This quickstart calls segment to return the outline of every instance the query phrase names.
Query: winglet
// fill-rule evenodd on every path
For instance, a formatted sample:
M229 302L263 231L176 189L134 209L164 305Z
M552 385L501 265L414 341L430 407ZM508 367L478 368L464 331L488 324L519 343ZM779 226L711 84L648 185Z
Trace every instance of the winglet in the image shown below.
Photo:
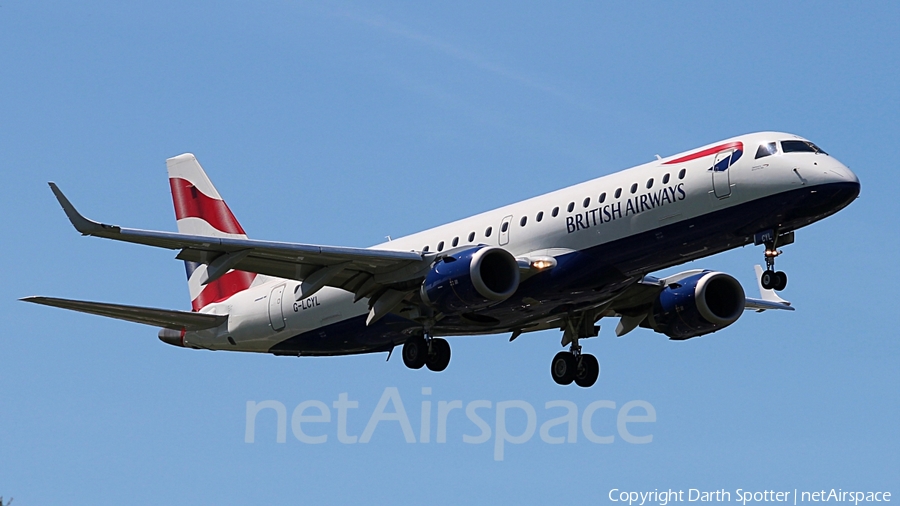
M49 186L72 224L82 235L92 235L106 228L118 229L118 227L109 225L105 225L88 219L79 213L54 182L48 182Z
M779 297L773 289L766 289L762 286L761 277L763 273L763 268L759 265L754 265L756 276L761 299L770 302L784 304L789 306L791 303Z
M790 302L779 297L774 290L762 288L761 277L763 270L760 265L755 265L758 286L760 293L760 299L756 299L747 297L745 301L745 309L761 312L769 309L794 310Z

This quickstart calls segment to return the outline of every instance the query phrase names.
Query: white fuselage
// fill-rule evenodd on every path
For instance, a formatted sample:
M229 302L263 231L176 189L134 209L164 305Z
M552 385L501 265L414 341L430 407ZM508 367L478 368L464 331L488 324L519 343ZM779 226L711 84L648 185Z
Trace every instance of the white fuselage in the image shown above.
M801 138L785 133L766 132L737 137L641 165L374 246L383 250L439 252L478 245L500 246L516 257L555 256L592 248L732 207L800 188L843 182L859 182L854 174L833 157L818 153L782 153L756 158L757 148L764 143ZM228 324L216 329L186 333L185 346L211 349L264 352L287 338L366 314L369 309L365 298L354 303L353 293L326 286L310 298L294 299L299 281L261 277L252 287L225 300L205 307L202 312L229 315ZM712 171L711 166L731 147L702 156L695 156L711 148L742 143L743 155L723 171ZM630 274L645 274L672 264L647 265ZM693 159L673 162L694 155Z

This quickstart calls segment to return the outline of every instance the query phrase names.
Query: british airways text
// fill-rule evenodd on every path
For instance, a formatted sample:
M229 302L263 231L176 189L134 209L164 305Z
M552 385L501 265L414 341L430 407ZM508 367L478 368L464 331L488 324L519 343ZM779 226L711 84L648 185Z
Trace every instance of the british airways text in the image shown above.
M663 206L667 203L671 203L685 199L684 182L677 185L663 188L655 192L649 192L626 199L624 210L622 201L606 204L572 216L567 216L566 223L568 233L572 233L577 231L625 217Z

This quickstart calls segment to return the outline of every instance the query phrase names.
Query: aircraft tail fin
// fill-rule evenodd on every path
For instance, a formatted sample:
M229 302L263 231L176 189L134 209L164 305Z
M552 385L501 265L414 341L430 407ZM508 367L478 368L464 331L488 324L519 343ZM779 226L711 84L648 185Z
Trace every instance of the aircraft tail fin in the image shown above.
M167 168L177 222L177 226L180 233L202 236L245 239L247 235L200 165L194 154L187 153L167 159ZM198 311L207 305L227 298L250 287L257 275L249 272L232 270L217 278L204 284L207 265L185 261L193 311Z

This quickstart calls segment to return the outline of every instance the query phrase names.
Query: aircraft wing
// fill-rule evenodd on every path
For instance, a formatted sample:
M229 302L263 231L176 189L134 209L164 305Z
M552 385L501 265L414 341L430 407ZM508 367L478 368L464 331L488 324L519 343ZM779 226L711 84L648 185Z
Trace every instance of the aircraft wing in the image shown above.
M702 270L697 269L683 272L661 280L651 276L646 276L641 280L626 289L610 303L601 316L621 316L620 321L616 329L616 335L620 337L628 333L643 322L653 302L666 285L688 276L702 272ZM745 309L760 312L767 310L795 310L788 301L782 299L772 290L764 289L759 281L762 270L761 266L755 265L760 298L745 297Z
M631 314L635 308L641 311L645 310L653 301L666 285L687 276L702 272L702 270L696 269L683 272L661 280L651 276L646 276L640 281L630 286L620 295L614 301L611 308L622 314ZM769 309L778 310L795 310L791 303L779 297L774 290L763 288L760 282L760 277L762 270L760 265L755 266L758 287L760 294L759 298L745 297L745 309L761 312Z
M400 282L416 276L429 264L433 256L412 252L325 246L244 239L224 238L125 228L96 222L83 217L62 193L54 182L49 185L73 226L82 234L180 251L176 258L208 265L206 284L233 269L290 279L304 281L303 294L311 294L323 286L333 286L357 293L358 297L366 296L379 286Z
M228 318L226 315L215 315L202 313L179 311L115 304L84 301L37 296L19 299L23 301L61 308L134 322L177 330L183 329L191 331L214 328L226 322Z
M791 306L786 302L778 302L761 299L751 298L747 297L745 303L745 309L760 312L764 311L768 309L785 310L793 311L795 308Z

